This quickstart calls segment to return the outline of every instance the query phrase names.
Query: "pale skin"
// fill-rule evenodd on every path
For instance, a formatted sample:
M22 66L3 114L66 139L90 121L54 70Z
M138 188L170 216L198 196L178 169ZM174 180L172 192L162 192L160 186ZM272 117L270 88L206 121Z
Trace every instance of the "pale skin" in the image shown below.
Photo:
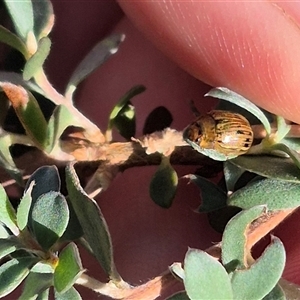
M110 110L119 97L136 84L144 84L148 91L134 100L137 111L137 136L141 136L144 121L147 115L155 106L164 105L172 112L174 120L172 127L181 130L194 119L189 107L189 100L193 99L200 111L208 111L216 103L212 100L203 100L203 94L209 90L209 86L225 86L242 94L258 105L289 120L300 123L299 85L300 71L300 4L296 2L290 3L272 2L252 3L244 2L234 3L230 2L214 3L206 2L118 1L127 15L123 15L117 3L110 1L71 2L62 1L53 4L57 18L53 38L53 51L47 63L49 78L56 86L62 89L75 65L89 48L111 31L126 33L126 40L117 55L83 84L77 96L77 104L84 114L97 124L101 129L105 129ZM219 241L221 237L209 227L206 216L197 214L193 211L199 204L199 193L195 187L182 180L173 207L168 211L155 206L148 195L148 183L156 167L147 167L142 169L133 169L119 175L108 190L97 198L111 231L117 268L126 281L137 284L161 273L174 261L182 261L188 246L204 249ZM274 231L273 235L279 236L285 245L287 253L287 264L284 277L300 285L299 261L300 233L297 211ZM194 168L180 167L180 176L192 172ZM86 268L92 268L93 264L87 261ZM157 48L164 52L167 56L163 55Z

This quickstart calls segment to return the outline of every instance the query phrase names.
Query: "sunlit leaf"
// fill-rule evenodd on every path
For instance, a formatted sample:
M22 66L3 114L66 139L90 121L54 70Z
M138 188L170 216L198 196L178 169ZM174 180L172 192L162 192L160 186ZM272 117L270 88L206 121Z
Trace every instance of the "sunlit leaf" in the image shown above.
M222 239L222 263L225 265L234 263L234 267L245 267L248 253L249 249L246 249L246 242L247 242L245 233L249 225L252 221L256 219L264 212L265 208L264 206L257 206L241 212L234 216L228 223L225 228Z
M1 184L0 186L0 217L1 223L5 224L6 227L10 229L10 231L16 235L18 235L19 231L18 227L16 225L16 214L14 209L11 204L5 191L5 190Z
M26 91L23 87L19 86L6 82L2 82L0 85L10 101L20 121L25 129L26 133L31 139L38 148L43 149L47 140L47 122L43 114L37 101L33 95L28 91Z
M83 273L83 270L78 250L77 246L73 243L70 243L63 249L59 256L59 263L55 269L54 276L54 286L57 292L63 293L70 289L74 284L79 276Z
M82 299L80 295L77 290L73 287L70 288L70 289L63 293L58 293L55 289L55 300L80 300Z
M25 278L28 274L31 266L35 263L37 259L35 258L21 258L19 259L12 259L5 263L0 266L0 297L3 297L9 294L19 286L19 285Z
M287 153L293 161L296 166L300 169L300 154L296 151L290 148L284 144L280 143L274 145L270 148L273 150L278 150Z
M31 181L29 186L28 188L21 199L20 203L17 210L17 223L20 230L22 230L27 226L28 218L30 210L32 199L31 194L33 187L35 183L34 181Z
M0 239L0 260L4 257L10 254L18 249L22 248L22 246L19 241L16 237L12 236L12 237Z
M29 80L40 70L41 70L44 63L50 52L51 42L49 38L48 37L44 37L39 41L37 50L29 59L24 66L23 75L24 80L28 81Z
M247 269L241 270L236 270L232 275L231 281L234 299L261 299L269 293L270 293L275 286L278 282L281 276L284 269L286 257L284 247L282 243L278 238L274 237L271 244L269 245L259 259Z
M48 123L47 134L48 139L47 146L45 150L49 153L54 149L58 147L59 147L60 140L59 139L62 134L67 127L70 126L78 126L81 124L76 120L75 120L74 116L67 107L63 105L59 105L54 109L53 114L52 114Z
M23 290L21 296L17 299L20 300L35 300L38 296L41 293L49 288L52 284L53 278L53 274L49 273L39 273L33 272L31 271L25 280Z
M63 234L67 226L69 219L69 213L68 206L66 200L63 195L58 192L51 191L47 193L40 196L36 201L33 206L31 215L34 234L38 242L43 248L43 249L48 250Z
M298 183L289 182L275 179L268 179L257 180L249 183L249 184L233 193L228 199L228 204L230 205L237 206L244 209L250 208L257 205L266 205L268 208L268 210L277 210L288 209L296 207L300 205L300 184Z
M14 1L8 0L4 0L5 3L8 11L14 24L16 30L19 36L25 41L27 40L28 33L33 31L34 24L33 17L33 11L32 4L31 0Z
M257 156L244 155L236 158L232 160L228 161L228 165L232 164L233 165L244 170L266 177L296 183L300 183L300 172L296 165L295 165L291 159L287 158L272 156L265 156L267 155Z
M271 127L269 122L267 118L264 114L258 107L248 100L242 96L226 88L222 87L216 87L218 88L214 88L208 92L205 96L209 96L212 97L231 102L239 106L253 114L257 119L259 119L264 126L268 134L272 133L271 132Z
M194 249L189 249L186 255L184 262L184 268L185 274L184 281L185 289L187 294L191 300L208 299L233 299L232 294L231 286L229 277L225 269L220 262L205 252L200 250Z
M114 120L114 125L122 137L123 136L126 140L131 140L131 138L135 136L136 124L135 109L133 105L129 102L126 106L123 107L117 116Z
M173 275L174 275L183 280L185 276L184 270L181 263L173 263L169 268Z
M122 114L122 110L124 113L124 109L128 111L128 107L130 104L130 100L135 96L145 91L145 87L142 85L137 85L128 91L118 102L114 107L110 114L109 119L107 133L107 140L111 140L111 131L114 125L115 125L115 120ZM134 118L131 122L136 120Z

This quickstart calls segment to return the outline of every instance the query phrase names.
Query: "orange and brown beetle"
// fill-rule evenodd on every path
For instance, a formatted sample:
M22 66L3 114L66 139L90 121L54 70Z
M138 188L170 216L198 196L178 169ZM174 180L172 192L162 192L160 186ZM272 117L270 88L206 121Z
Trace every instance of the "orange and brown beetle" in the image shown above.
M199 117L184 130L183 137L190 145L198 151L216 160L227 160L246 153L251 147L253 140L253 133L250 125L246 118L239 114L231 112L218 110L214 110Z

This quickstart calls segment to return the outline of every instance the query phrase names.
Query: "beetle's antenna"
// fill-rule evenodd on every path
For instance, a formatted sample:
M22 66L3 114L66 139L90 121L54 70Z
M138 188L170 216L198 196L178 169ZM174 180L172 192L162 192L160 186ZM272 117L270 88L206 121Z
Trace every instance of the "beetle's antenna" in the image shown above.
M194 102L192 99L189 104L190 104L190 108L193 113L196 117L199 117L200 115L200 113L196 107Z

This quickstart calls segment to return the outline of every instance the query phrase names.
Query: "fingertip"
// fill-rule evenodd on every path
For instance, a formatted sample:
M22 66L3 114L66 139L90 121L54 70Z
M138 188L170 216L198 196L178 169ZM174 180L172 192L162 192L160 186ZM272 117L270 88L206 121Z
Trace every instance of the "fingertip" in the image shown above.
M300 122L300 107L297 102L300 89L299 81L300 43L298 25L298 16L289 12L294 8L290 5L282 8L280 3L276 4L269 2L233 2L176 2L143 1L139 2L119 1L120 5L135 24L166 54L195 77L213 86L225 86L243 95L262 107L274 113L296 122Z

